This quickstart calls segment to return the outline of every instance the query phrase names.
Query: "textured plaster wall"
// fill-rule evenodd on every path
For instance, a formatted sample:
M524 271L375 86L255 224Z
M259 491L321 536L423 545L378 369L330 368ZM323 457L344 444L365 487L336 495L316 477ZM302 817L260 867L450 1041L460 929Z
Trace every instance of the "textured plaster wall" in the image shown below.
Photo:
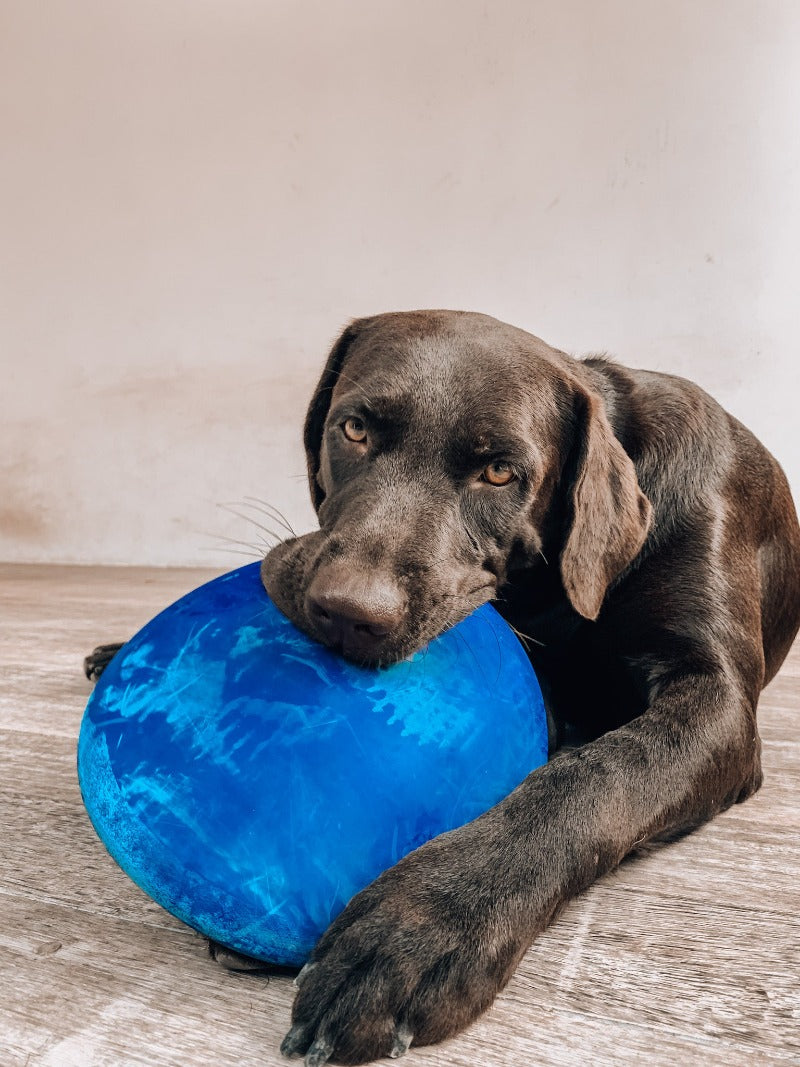
M0 11L0 559L234 564L241 558L221 551L218 534L251 542L256 528L217 506L256 495L280 506L299 530L313 525L303 478L300 427L304 406L328 346L348 317L382 310L432 306L479 309L516 323L573 352L607 349L625 362L685 374L699 380L768 442L800 489L800 442L797 428L800 211L800 6L793 0L478 2L468 0L291 2L287 0L82 0L77 4L8 0Z

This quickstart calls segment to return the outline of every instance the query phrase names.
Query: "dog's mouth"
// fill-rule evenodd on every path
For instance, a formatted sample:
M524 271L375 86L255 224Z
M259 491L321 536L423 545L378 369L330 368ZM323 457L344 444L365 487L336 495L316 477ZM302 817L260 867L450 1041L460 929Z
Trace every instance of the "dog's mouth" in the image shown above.
M494 582L474 583L471 589L463 593L400 582L379 571L347 567L341 560L319 562L325 536L318 532L278 544L266 557L261 566L262 583L273 602L302 632L361 667L386 667L409 658L494 596Z

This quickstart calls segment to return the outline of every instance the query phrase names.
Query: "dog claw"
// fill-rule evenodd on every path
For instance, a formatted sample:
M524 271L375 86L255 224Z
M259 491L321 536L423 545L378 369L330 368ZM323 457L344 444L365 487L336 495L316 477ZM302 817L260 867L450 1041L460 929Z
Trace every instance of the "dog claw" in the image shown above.
M301 969L295 977L293 981L294 986L299 989L310 973L317 965L317 961L308 961Z
M284 1057L289 1058L301 1054L307 1044L305 1028L298 1025L291 1028L285 1036L280 1046L280 1052Z
M402 1025L397 1028L395 1035L394 1043L389 1053L390 1058L399 1058L407 1053L413 1038L413 1033L407 1025Z
M318 1039L309 1049L304 1061L305 1067L321 1067L328 1062L333 1052L333 1044L323 1039Z

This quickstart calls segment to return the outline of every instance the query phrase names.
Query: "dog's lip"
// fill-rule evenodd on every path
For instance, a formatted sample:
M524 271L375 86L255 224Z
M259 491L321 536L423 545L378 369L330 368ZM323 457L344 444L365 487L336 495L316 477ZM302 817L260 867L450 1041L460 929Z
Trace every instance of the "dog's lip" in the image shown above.
M357 655L351 657L341 645L333 646L324 641L320 642L350 661L362 666L377 667L390 667L399 663L409 662L426 649L430 643L461 622L479 607L491 601L497 591L497 582L491 581L476 586L465 592L454 594L464 601L481 593L489 594L473 603L466 612L419 643L407 650L394 652L386 649L380 649L380 640L375 647L380 650L379 655L374 659ZM316 634L314 639L321 640Z
M409 661L426 647L439 633L408 649L401 647L393 649L381 638L377 638L372 650L364 647L350 650L340 641L332 642L316 628L310 620L303 613L302 622L298 627L324 648L358 667L369 669L380 669L390 667L396 664ZM297 620L293 620L297 626Z

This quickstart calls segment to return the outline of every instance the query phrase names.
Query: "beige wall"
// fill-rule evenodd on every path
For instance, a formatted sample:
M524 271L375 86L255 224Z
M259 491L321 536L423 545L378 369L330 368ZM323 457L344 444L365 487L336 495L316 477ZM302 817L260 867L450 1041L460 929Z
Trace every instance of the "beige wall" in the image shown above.
M482 310L512 321L573 352L604 348L626 362L687 374L699 380L763 437L800 487L797 420L800 214L800 7L795 0L570 0L566 2L199 0L6 0L0 9L0 381L0 558L35 560L235 564L239 557L216 551L218 533L250 541L251 527L216 506L253 495L276 503L300 529L311 525L298 435L304 404L327 347L343 323L353 315L397 308L444 306Z

